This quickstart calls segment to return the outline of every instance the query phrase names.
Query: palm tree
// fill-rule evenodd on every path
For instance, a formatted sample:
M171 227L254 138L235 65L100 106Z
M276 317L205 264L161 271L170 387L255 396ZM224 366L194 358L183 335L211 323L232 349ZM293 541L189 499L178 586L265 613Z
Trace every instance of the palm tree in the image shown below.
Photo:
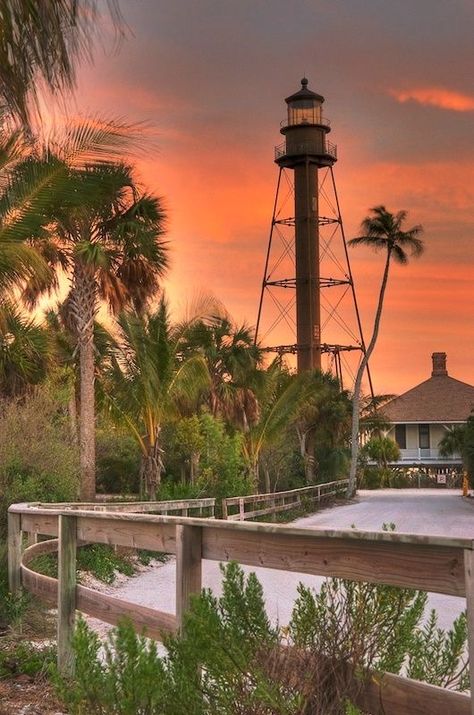
M197 352L202 355L207 365L210 378L210 383L205 397L209 410L213 417L221 417L233 426L245 432L258 417L258 403L255 395L259 382L263 380L260 368L262 363L262 351L255 343L252 330L246 325L236 325L224 310L222 314L193 322L187 331L185 349L192 353Z
M155 500L163 469L163 456L161 432L164 423L179 417L182 402L195 400L198 394L208 386L209 376L204 359L199 355L184 355L182 349L184 336L188 327L187 323L176 325L171 324L166 302L163 297L156 311L148 315L141 315L131 312L121 313L118 318L118 334L114 358L109 371L105 373L102 384L105 402L114 418L128 429L139 445L142 456L140 479L142 488L150 499Z
M8 302L3 304L0 316L0 397L15 397L21 395L30 386L38 384L45 378L47 370L51 357L51 347L47 331L32 320L25 317L14 303Z
M349 241L349 246L365 245L376 251L382 250L386 251L385 265L380 288L378 303L371 340L363 356L356 375L353 397L352 430L351 441L351 461L347 494L350 498L356 492L356 476L358 449L358 438L360 415L359 409L362 378L370 358L375 347L379 332L385 293L392 259L403 266L409 262L408 254L414 257L419 257L424 251L423 241L418 237L423 233L422 225L416 225L408 230L403 230L403 224L407 216L407 211L400 211L395 214L391 213L381 204L371 209L371 214L364 219L361 225L362 235Z
M454 425L449 428L439 444L439 451L441 456L447 457L457 454L461 455L464 469L468 476L471 487L474 487L474 415L470 415L465 424L461 425Z
M282 369L280 360L278 357L262 374L263 379L257 394L259 409L258 416L243 434L243 452L254 491L258 491L261 461L262 453L277 442L286 428L292 424L298 404L302 397L304 389L304 376L295 376ZM269 484L269 476L268 469L265 469L265 475L266 489Z
M301 454L305 467L305 477L308 484L314 483L317 473L317 464L316 453L318 449L339 450L347 444L350 416L350 403L347 391L341 391L339 381L330 373L315 371L305 374L304 398L299 401L295 417L295 423Z
M57 95L74 88L77 62L84 58L90 59L94 41L103 26L97 0L0 0L0 65L2 69L0 75L0 107L27 126L31 124L31 104L38 109L38 87L45 87ZM106 4L116 32L123 34L123 25L117 0L107 0Z
M71 167L66 158L46 151L41 163L32 158L15 168L15 179L12 185L22 193L32 170L48 173L53 166L66 176L60 190L49 192L43 205L39 207L41 220L36 219L39 226L27 237L50 269L49 277L32 277L24 289L24 298L31 307L40 295L57 290L59 274L65 274L69 281L69 291L64 304L64 309L79 350L80 374L80 412L79 421L81 461L81 500L95 499L95 412L94 389L94 323L101 301L105 301L112 312L116 313L129 304L142 311L149 297L156 293L159 279L167 268L167 250L162 238L166 218L159 199L138 190L130 166L105 161Z

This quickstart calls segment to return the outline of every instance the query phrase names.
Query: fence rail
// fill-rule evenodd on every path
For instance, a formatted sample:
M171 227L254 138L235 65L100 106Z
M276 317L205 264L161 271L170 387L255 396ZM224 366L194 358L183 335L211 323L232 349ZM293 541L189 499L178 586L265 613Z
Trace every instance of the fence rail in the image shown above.
M71 639L76 609L115 625L123 615L128 615L138 631L145 627L150 636L160 640L165 634L179 629L191 595L200 592L202 581L202 559L222 561L234 560L247 565L406 587L459 596L466 596L470 652L474 652L474 541L470 539L414 535L398 533L324 530L309 530L282 525L154 515L145 513L108 512L57 507L17 504L9 509L9 574L11 591L18 592L22 586L46 601L58 604L58 655L60 668L67 673L72 667ZM76 548L82 542L94 542L164 551L176 555L176 613L172 614L133 604L76 584ZM359 705L375 715L447 715L474 715L473 703L469 696L393 675L386 674L369 679L359 697ZM58 580L37 573L30 568L32 560L39 554L59 550ZM53 538L35 543L23 550L24 536L33 534ZM474 682L474 662L470 663L471 682Z
M292 510L311 503L319 503L326 498L343 494L346 490L349 480L340 480L296 489L270 493L231 497L222 500L222 513L223 519L234 521L242 521L260 516ZM248 505L254 507L249 511L245 510ZM232 510L238 508L237 513ZM259 508L255 507L264 504Z

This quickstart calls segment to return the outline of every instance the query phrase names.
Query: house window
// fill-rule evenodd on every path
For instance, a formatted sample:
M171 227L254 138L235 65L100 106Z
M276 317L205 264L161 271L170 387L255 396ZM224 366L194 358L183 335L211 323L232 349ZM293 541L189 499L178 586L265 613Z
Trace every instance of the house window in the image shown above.
M395 427L395 440L397 444L400 449L406 449L406 425L402 424L396 424Z
M418 426L419 436L419 449L430 449L430 433L429 424L421 424Z

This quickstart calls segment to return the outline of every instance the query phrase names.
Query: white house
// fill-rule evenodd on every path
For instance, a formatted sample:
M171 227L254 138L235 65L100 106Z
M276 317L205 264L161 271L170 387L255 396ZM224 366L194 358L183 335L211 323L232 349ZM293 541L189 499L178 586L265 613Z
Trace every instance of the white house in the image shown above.
M461 467L461 458L459 454L448 458L439 456L439 443L450 427L465 423L474 407L474 387L449 376L446 367L446 352L434 352L432 356L432 370L431 377L384 405L383 412L392 425L387 434L398 444L402 456L396 466L415 466L433 467L438 472Z

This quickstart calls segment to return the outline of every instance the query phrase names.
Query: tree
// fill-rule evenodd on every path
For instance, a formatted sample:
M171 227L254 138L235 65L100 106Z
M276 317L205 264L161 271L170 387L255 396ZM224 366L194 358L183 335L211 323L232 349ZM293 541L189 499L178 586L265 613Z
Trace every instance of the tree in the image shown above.
M172 326L166 302L163 297L156 311L146 316L130 312L122 313L118 319L118 335L115 355L110 370L104 375L103 386L105 401L115 419L126 427L138 442L142 454L141 473L141 482L149 498L155 500L163 469L163 454L161 433L164 422L180 416L180 403L193 399L207 386L209 377L205 362L200 355L185 356L182 352L182 343L187 326L183 324Z
M386 470L389 462L397 462L400 458L400 450L397 444L391 438L384 436L374 436L365 444L363 449L365 454L372 460L376 462L378 466Z
M424 249L423 243L419 236L423 233L422 225L416 225L407 231L403 230L403 224L407 216L407 211L400 211L395 214L391 213L381 204L371 209L371 214L364 219L361 225L362 235L349 241L349 245L354 246L365 245L376 251L382 250L386 251L385 265L382 278L372 336L365 352L362 357L356 376L353 395L352 427L351 444L351 461L347 494L351 498L356 490L356 476L358 449L358 439L360 415L360 392L363 375L375 347L379 332L382 313L390 266L392 259L397 263L404 265L408 263L409 256L418 257L422 254Z
M23 394L29 386L36 385L46 377L47 368L51 358L51 347L48 332L34 321L24 316L16 305L10 302L5 302L0 313L0 398L11 397L17 397Z
M42 212L43 220L41 228L29 236L30 241L50 268L49 276L32 278L26 286L23 297L32 306L40 295L57 289L59 272L67 273L70 288L63 307L79 350L80 372L80 409L79 422L81 461L81 500L93 500L95 496L94 322L101 302L105 301L113 314L131 304L138 310L143 310L149 298L157 291L159 279L167 268L167 252L163 239L165 216L160 200L137 189L131 166L105 161L70 166L64 151L60 157L47 152L40 163L40 171L53 165L66 174L63 190L51 192ZM39 163L34 158L15 168L17 185L24 191L25 177Z
M460 454L462 458L464 468L467 473L471 487L474 487L474 415L470 415L465 424L461 425L454 425L449 428L439 444L439 451L441 456L448 457L456 454Z
M74 88L77 62L82 59L91 57L92 46L102 24L97 0L0 0L0 65L2 69L0 76L0 107L27 126L31 124L31 104L38 109L38 89L46 87L55 95ZM123 33L119 4L116 0L107 0L109 15L117 32Z
M294 418L298 403L302 396L303 376L294 376L282 369L279 359L276 359L262 375L264 379L257 396L259 406L258 419L254 421L244 433L243 451L254 491L258 490L260 468L263 451L277 442L283 432ZM268 488L269 480L268 465L265 464L265 482Z
M295 425L299 443L301 456L304 460L306 483L310 484L315 482L318 468L317 451L322 449L334 451L341 449L345 452L348 436L350 421L350 401L347 391L341 391L339 381L330 373L314 371L306 374L305 378L304 398L300 399L296 412ZM347 454L343 457L347 461Z
M220 315L216 314L207 319L194 322L190 327L186 337L186 350L196 351L203 356L209 370L210 382L206 396L208 407L213 417L221 417L235 427L247 431L249 427L258 417L258 405L255 395L258 381L261 377L259 369L262 362L262 352L255 343L253 333L246 325L236 325L225 311Z

